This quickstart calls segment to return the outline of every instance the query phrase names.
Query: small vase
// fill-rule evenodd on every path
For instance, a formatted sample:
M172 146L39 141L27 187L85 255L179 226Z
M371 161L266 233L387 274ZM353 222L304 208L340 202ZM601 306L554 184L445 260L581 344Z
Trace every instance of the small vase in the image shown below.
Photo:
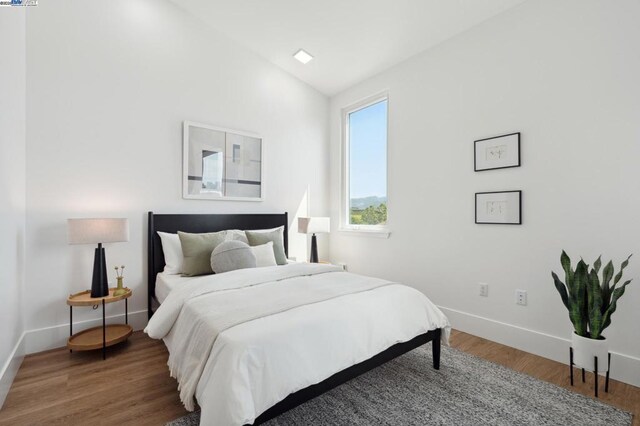
M117 285L116 289L113 294L113 296L119 296L123 295L127 293L127 288L126 290L123 286L123 277L117 277Z
M574 332L572 335L571 345L573 349L573 359L575 365L589 371L594 371L595 367L594 357L598 357L598 369L600 374L604 374L607 370L608 358L608 342L603 336L602 339L593 339L580 336Z

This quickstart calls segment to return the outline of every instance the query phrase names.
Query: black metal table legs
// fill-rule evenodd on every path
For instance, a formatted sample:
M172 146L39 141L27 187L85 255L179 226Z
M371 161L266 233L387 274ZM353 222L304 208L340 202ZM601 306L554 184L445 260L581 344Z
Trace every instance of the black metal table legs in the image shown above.
M103 346L102 350L103 354L103 360L106 360L106 325L105 306L105 302L103 298L102 300L102 324L103 342Z
M72 328L73 324L73 317L72 312L73 306L70 305L69 307L70 311L70 338L73 334ZM70 353L74 352L72 351L74 350L70 349Z
M97 350L102 349L102 358L106 361L107 337L106 308L106 304L117 301L124 300L125 304L125 322L127 326L129 325L128 316L128 298L131 292L125 293L123 298L112 297L108 298L102 298L98 300L90 300L81 299L78 301L73 298L79 295L84 296L86 292L79 293L75 295L71 295L68 300L69 308L69 333L70 337L67 344L72 354L75 347L76 352L86 350ZM73 329L73 305L80 306L91 306L93 310L97 310L102 306L102 331L99 327L95 327L79 332L74 338ZM123 324L109 325L110 340L109 345L117 343L127 339L132 331L131 327L122 328ZM78 339L75 338L86 332L90 334ZM102 333L102 344L100 347L100 330ZM95 319L89 321L95 324Z

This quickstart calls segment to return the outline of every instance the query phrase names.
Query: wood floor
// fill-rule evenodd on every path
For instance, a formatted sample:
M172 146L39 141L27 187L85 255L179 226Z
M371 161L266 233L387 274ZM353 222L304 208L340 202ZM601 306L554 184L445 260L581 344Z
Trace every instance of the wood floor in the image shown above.
M162 342L153 340L140 332L135 332L128 342L108 350L106 361L102 361L100 351L70 354L65 348L27 356L14 382L0 415L0 425L86 425L90 424L107 425L161 425L186 413L178 398L177 383L169 377L166 363L168 354ZM533 355L464 333L453 331L451 341L453 347L544 380L590 396L593 392L592 378L588 377L587 383L582 384L576 371L576 387L569 387L568 369L565 365ZM634 426L640 426L640 389L612 380L609 394L601 393L601 400L634 413Z

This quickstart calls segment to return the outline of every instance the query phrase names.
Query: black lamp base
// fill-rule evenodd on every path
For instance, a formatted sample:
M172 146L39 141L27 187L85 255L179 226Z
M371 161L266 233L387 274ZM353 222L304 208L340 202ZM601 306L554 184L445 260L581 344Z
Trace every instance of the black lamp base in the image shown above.
M100 242L95 250L94 259L93 276L91 290L91 297L95 298L108 296L109 292L108 281L106 267L106 262L105 251Z
M317 244L316 235L312 234L311 246L310 263L318 263L318 255Z

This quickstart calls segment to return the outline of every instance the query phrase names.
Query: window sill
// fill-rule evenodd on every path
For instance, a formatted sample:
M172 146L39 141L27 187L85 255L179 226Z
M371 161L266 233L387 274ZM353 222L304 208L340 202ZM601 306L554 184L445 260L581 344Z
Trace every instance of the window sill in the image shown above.
M366 229L344 228L339 228L338 232L353 236L363 237L382 238L386 239L390 237L391 231L384 229L378 229L374 230Z

